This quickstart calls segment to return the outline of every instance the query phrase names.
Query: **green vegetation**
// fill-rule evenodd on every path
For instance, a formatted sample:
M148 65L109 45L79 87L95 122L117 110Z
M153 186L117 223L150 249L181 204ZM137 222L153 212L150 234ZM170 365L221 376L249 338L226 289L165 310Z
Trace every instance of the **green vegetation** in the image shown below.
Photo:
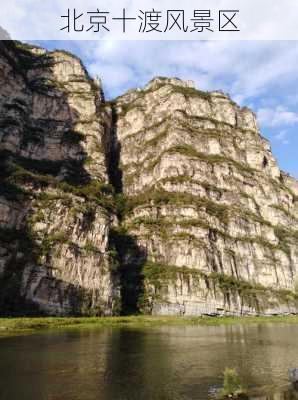
M8 257L4 257L6 264L5 268L0 277L0 305L1 315L7 315L14 316L19 315L20 308L25 315L34 315L34 306L24 301L21 295L21 284L23 275L23 271L26 263L35 263L36 255L36 250L34 236L29 226L28 226L18 230L16 229L0 228L0 241L2 250L7 253Z
M19 183L21 184L26 183L30 183L34 182L39 183L43 186L49 184L54 180L54 176L58 174L61 168L62 164L61 162L55 162L43 160L43 161L36 160L32 160L21 157L17 157L11 153L3 151L0 155L0 163L1 169L0 174L1 178L11 183Z
M177 222L169 221L164 217L154 218L143 217L134 218L133 222L125 225L128 230L138 230L139 232L140 227L144 227L146 229L146 233L143 232L143 236L144 235L151 237L153 233L164 239L170 238L171 232L178 223ZM189 220L185 221L179 221L179 226L187 228L193 222L198 223L192 226L198 226L198 224L204 228L208 229L208 226L203 222L195 220Z
M37 93L47 95L53 91L55 91L57 88L57 83L53 80L47 78L41 77L39 77L35 79L30 81L29 84L30 89Z
M185 207L189 205L196 207L197 209L204 208L208 214L216 217L223 223L227 224L229 215L230 208L228 206L219 204L212 201L206 198L202 198L185 193L169 192L162 190L155 190L146 192L138 196L132 197L127 199L126 208L126 213L130 213L136 206L147 204L156 206L165 205L175 205Z
M34 172L27 169L20 165L14 163L10 163L9 168L9 181L15 184L29 184L33 183L38 185L42 187L47 186L55 182L53 177L51 175Z
M143 284L143 277L141 273L142 266L145 260L146 256L144 252L139 246L135 237L122 226L111 228L109 240L109 255L111 256L113 264L112 269L117 273L120 278L121 290L121 304L119 304L120 314L125 315L131 315L139 312L138 304L138 300L144 291Z
M28 195L30 191L26 188L22 187L22 182L18 182L17 178L15 177L21 175L22 168L16 166L9 160L6 152L1 151L0 154L0 179L1 181L0 194L9 200L13 200L17 201L23 199L24 195Z
M282 178L279 179L281 180L272 179L274 178L269 178L269 181L272 186L278 191L282 191L282 192L286 191L291 197L292 195L293 201L294 203L295 201L295 194L291 189L291 188L284 184Z
M185 110L181 109L177 110L178 111L183 114L183 122L184 122L186 118L188 125L191 121L202 122L206 122L206 121L214 123L214 127L217 132L220 132L228 128L235 128L234 126L229 123L224 121L220 121L208 115L204 116L204 115L199 116L197 115L188 114ZM229 131L227 132L233 135L233 133L231 129L227 130Z
M115 196L116 212L119 219L121 222L128 210L127 199L127 198L123 193L117 193Z
M49 329L65 329L69 328L74 329L81 328L120 327L130 327L134 328L153 327L164 325L173 325L180 326L189 325L208 326L244 324L269 323L281 323L298 324L298 316L249 317L166 317L160 316L156 317L152 316L129 316L125 317L87 317L81 318L67 317L63 318L55 317L31 318L0 318L0 337L38 332Z
M235 168L239 171L249 174L251 177L256 171L256 170L242 163L236 161L231 158L225 156L219 155L208 154L199 152L193 147L189 145L176 145L165 150L159 154L156 158L152 160L152 154L139 163L133 163L125 165L125 170L133 166L135 168L143 168L143 171L151 172L159 163L165 154L180 154L192 158L197 159L202 161L213 165L218 164L227 164ZM129 180L131 174L127 174L127 179Z
M256 245L262 246L270 251L271 259L275 259L273 253L276 251L281 251L290 257L290 249L287 242L281 242L278 244L274 244L260 236L245 236L233 237L228 234L226 230L212 227L207 221L200 218L191 218L183 220L170 220L164 217L155 218L141 217L132 219L134 220L125 226L129 229L139 230L140 226L146 227L147 233L142 232L142 236L150 238L153 233L166 240L170 240L175 235L173 231L176 226L185 229L190 229L194 227L199 227L206 230L212 230L224 239L228 240L235 244L240 243L246 243L253 246ZM260 224L262 220L253 214L244 213L245 217L251 216L254 217L254 215ZM268 220L263 222L268 226ZM183 232L188 236L190 232ZM232 214L233 209L228 211ZM293 232L292 235L297 234Z
M293 220L294 220L298 219L288 210L281 205L277 204L274 204L270 206L270 207L282 212L283 213L289 218Z
M176 281L179 276L183 276L185 278L190 275L194 278L199 280L205 276L201 271L184 267L180 267L162 264L160 263L147 262L142 269L142 273L145 279L149 283L155 286L156 289L161 289L162 285L167 284L171 281Z
M118 112L118 115L121 116L125 115L126 114L130 111L134 109L138 109L140 111L145 111L145 107L142 106L133 102L134 103L125 103L121 104L121 111Z
M33 242L32 232L28 229L21 229L19 230L0 227L0 241L5 243L7 244L11 244L16 241L18 242L20 251L27 251L29 250L27 249L32 247L32 240Z
M184 95L188 99L194 97L198 97L206 100L211 102L211 94L208 92L201 91L197 89L189 87L185 87L167 82L167 78L158 78L162 80L162 81L153 86L139 92L134 100L129 103L124 104L120 104L122 110L119 115L124 115L133 108L138 107L137 101L141 99L146 95L154 92L166 86L170 87L174 93L180 93ZM115 101L119 100L124 96L120 96ZM135 92L132 89L131 92Z
M114 187L101 181L89 178L87 173L82 165L78 163L67 163L47 161L31 160L20 157L14 157L5 153L1 153L0 170L0 178L4 183L0 190L0 195L3 194L17 200L21 194L28 194L32 192L32 187L36 189L39 188L43 189L49 187L56 189L66 194L71 194L83 198L87 201L111 211L116 211L116 202L114 196ZM62 167L67 167L69 172L63 182L57 179ZM60 197L64 197L61 193Z
M223 387L220 391L219 393L219 397L224 399L227 398L237 399L242 398L247 398L246 395L246 391L243 386L241 382L240 378L236 370L230 368L226 368L224 372L224 380Z
M178 232L180 233L172 232L168 232L167 228L169 227L165 226L164 229L161 229L156 231L156 235L158 235L164 239L164 240L173 241L178 241L181 243L178 245L183 245L181 241L186 241L189 243L187 244L191 243L198 248L203 248L205 244L203 239L199 239L194 235L190 233L186 232ZM148 241L149 239L150 241L151 235L150 234L146 235L137 235L140 237L146 237Z
M172 85L174 84L171 85L175 93L179 93L183 94L186 98L199 97L208 101L212 100L211 99L211 96L209 92L207 92L201 91L197 89L189 87L185 87L178 85Z
M20 125L20 118L24 118L26 112L27 106L27 104L17 99L18 100L13 100L13 102L8 104L8 103L3 105L4 110L3 117L1 117L0 123L0 127L3 128L4 132L3 133L5 138L6 132L9 132L8 128L12 126L14 127L15 126L19 127Z
M178 145L168 150L170 151L167 152L172 153L179 153L190 157L197 158L201 160L209 162L212 164L223 163L227 163L232 165L236 167L238 170L251 173L255 172L255 170L248 166L235 161L235 160L229 158L225 156L219 155L212 155L204 153L201 153L195 150L192 146L186 145Z
M69 183L65 182L56 183L56 187L66 193L71 193L77 196L85 198L87 201L92 202L96 205L101 206L106 209L111 211L115 211L117 206L114 197L114 190L112 186L108 184L95 180L91 180L90 182L84 185L75 186Z
M170 119L166 117L150 125L146 129L147 132L152 131L157 131L157 137L141 143L143 147L154 146L170 132L171 127L175 127L175 129L183 129L188 134L193 137L203 136L220 139L225 132L225 140L232 137L234 142L237 137L233 131L234 127L227 122L219 121L209 116L196 116L188 114L182 109L177 109ZM133 139L140 134L143 139L144 129L142 129L127 136L125 140ZM214 124L214 128L204 128L200 125L205 122L211 122ZM179 118L178 113L183 115L183 118ZM165 125L163 130L161 125Z
M274 229L275 234L278 239L279 239L279 243L278 248L288 255L289 259L291 256L291 252L290 243L294 241L295 242L297 242L298 238L298 231L296 230L287 229L281 226L275 226Z
M33 143L37 145L43 145L44 143L44 136L40 129L30 126L25 126L23 132L21 145L22 147L26 147L29 143Z
M0 196L4 197L8 200L17 201L24 198L24 196L28 196L28 192L24 189L20 187L15 184L7 182L3 181L5 182L1 182L0 191Z
M284 228L285 227L279 226L275 226L275 230L274 228L275 234L281 242L286 241L291 238L297 239L298 237L298 231Z
M38 255L37 260L40 263L42 263L42 258L48 255L57 243L58 244L71 244L65 232L64 231L60 231L53 234L46 235L43 239L41 243L41 244L36 243L35 247L36 249L35 250Z
M177 175L179 176L174 176L165 178L158 181L156 186L163 185L167 183L169 183L173 185L185 184L202 186L205 190L207 192L213 192L217 193L220 197L224 194L222 193L228 192L228 190L224 188L216 186L212 184L207 181L202 181L196 180L192 178L188 175Z
M230 206L213 201L206 197L195 196L188 193L171 192L161 189L149 190L137 196L127 198L124 210L124 214L130 214L137 206L153 206L157 207L163 205L172 205L182 207L192 206L199 210L205 210L207 214L217 218L222 223L226 225L228 224L231 217L247 219L263 225L271 226L271 223L265 220L259 215L253 213L247 210L244 210L236 206ZM172 221L159 219L151 220L154 225L168 224ZM211 190L217 191L217 193L221 193L218 188L214 188L210 185L202 183L206 191ZM186 226L190 225L190 220L181 220L176 221L177 224ZM202 222L202 226L209 228L207 221ZM148 225L148 219L145 219L143 222ZM267 243L264 239L259 238L260 241ZM192 218L191 222L195 225L197 225ZM227 235L225 232L222 232L223 237ZM243 237L238 240L245 241ZM173 178L173 182L176 182L176 178ZM271 247L275 247L272 245L268 242ZM137 222L141 222L139 218ZM179 176L177 179L179 183ZM254 239L253 241L258 241Z
M36 54L32 51L37 48L42 49L37 46L33 46L25 44L21 42L15 41L10 41L6 43L6 46L10 48L11 51L17 53L17 58L11 57L8 53L7 56L8 59L12 65L20 74L25 75L28 70L38 68L49 68L53 66L54 61L52 57L47 53Z
M186 98L196 97L200 97L207 100L211 100L211 96L209 92L200 91L200 90L194 88L177 85L167 82L167 78L159 77L159 78L162 82L157 83L156 85L152 87L142 91L142 95L148 94L149 93L154 92L165 86L170 86L175 93L179 93L183 94Z
M142 147L144 148L151 147L156 147L162 139L166 138L169 132L169 125L167 124L164 128L164 129L159 132L158 133L156 136L149 140L142 143ZM134 134L133 136L135 136Z
M78 61L81 66L87 80L91 85L92 87L93 92L94 90L94 83L90 76L89 75L87 70L81 59L76 55L66 50L62 49L56 49L48 53L51 58L52 56L52 58L58 55L64 55L76 60L77 61ZM96 89L97 90L98 90L97 86Z
M87 240L85 245L82 248L82 250L84 250L88 253L98 253L101 251L89 240Z
M202 271L185 267L180 267L158 263L148 262L141 268L141 273L143 277L145 285L149 284L154 286L157 298L162 293L162 289L170 283L175 284L178 279L186 280L190 277L199 284L203 280L208 288L216 288L221 291L229 304L231 296L237 295L240 297L242 305L247 305L261 312L265 305L270 305L271 297L273 302L276 300L283 304L296 303L298 299L298 295L288 290L278 290L265 287L259 284L248 282L235 277L216 272L208 274L202 272ZM146 312L144 305L140 304L140 308Z

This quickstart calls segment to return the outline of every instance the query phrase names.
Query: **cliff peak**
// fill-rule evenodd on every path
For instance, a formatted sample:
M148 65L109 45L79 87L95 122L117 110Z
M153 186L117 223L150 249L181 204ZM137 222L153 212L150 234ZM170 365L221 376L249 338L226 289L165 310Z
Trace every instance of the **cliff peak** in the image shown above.
M193 82L172 78L156 77L142 89L131 90L111 102L105 102L100 79L91 79L79 58L63 51L46 52L38 48L8 42L0 45L0 309L2 314L43 312L56 315L108 315L133 312L184 315L235 315L284 314L297 312L298 218L298 182L280 170L267 141L261 137L254 113L245 107L241 108L221 91L206 92L196 89Z
M187 88L195 88L195 84L194 81L188 80L183 80L179 78L173 77L174 78L164 77L156 77L149 81L149 82L144 88L144 90L149 90L161 85L170 85L179 86Z

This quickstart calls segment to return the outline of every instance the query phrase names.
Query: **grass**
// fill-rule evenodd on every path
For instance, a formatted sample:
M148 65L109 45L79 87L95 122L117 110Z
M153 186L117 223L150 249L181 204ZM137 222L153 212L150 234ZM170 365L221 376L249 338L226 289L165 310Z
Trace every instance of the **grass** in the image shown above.
M64 193L75 195L104 208L110 211L116 210L116 204L114 198L114 190L112 186L104 182L98 180L90 179L83 165L79 163L73 163L67 164L60 162L30 160L20 157L14 158L10 153L1 152L0 157L0 177L5 182L0 189L0 194L5 195L6 198L18 200L21 195L29 194L31 187L43 189L47 187L54 188ZM82 139L83 135L79 132L69 131L67 140L77 141ZM63 166L67 166L68 171L68 175L62 183L57 178ZM89 161L88 158L85 163Z
M186 267L178 267L159 263L147 262L143 267L141 271L145 280L150 284L155 286L155 295L170 281L176 282L178 278L183 279L190 275L196 281L204 280L208 288L216 285L223 295L231 295L237 293L240 297L243 305L248 305L260 311L264 308L260 304L267 303L267 299L274 295L274 299L278 299L281 304L286 304L296 302L298 298L297 294L288 290L265 287L259 284L253 283L220 273L214 272L210 274L206 274L199 270L193 269ZM146 313L146 309L142 310Z
M252 245L259 245L271 251L269 252L281 251L288 257L290 257L290 249L287 243L281 242L278 244L274 244L259 236L245 236L233 237L228 234L226 230L216 228L212 227L207 221L202 218L191 218L183 220L169 220L162 216L158 218L138 217L131 222L125 225L127 229L133 229L134 231L138 231L138 235L149 236L150 238L153 234L158 235L163 239L169 239L175 235L174 231L178 225L182 229L189 229L196 227L207 230L213 229L216 233L226 240L232 241L234 243L244 243ZM140 226L146 229L146 234L140 232L139 230ZM268 225L268 221L260 222ZM251 214L253 218L255 216Z
M195 97L198 97L204 99L208 101L211 101L211 94L208 92L201 91L197 89L191 87L187 87L171 84L170 84L175 92L183 94L187 99Z
M220 398L224 399L227 398L235 398L233 399L239 398L246 395L246 391L242 384L239 376L236 370L230 368L226 368L224 372L224 382L223 387L220 392Z
M81 318L69 317L49 317L27 318L0 318L0 337L4 337L16 335L36 332L53 329L55 330L73 328L127 327L138 328L146 328L166 325L179 326L193 325L191 326L216 326L225 325L265 323L281 323L298 324L298 316L270 316L248 317L214 317L202 316L204 317L146 316L141 315L139 316L107 317L85 317Z
M149 190L137 196L131 197L127 199L126 206L126 211L128 214L132 212L133 209L144 204L157 206L162 205L170 205L183 207L192 206L196 207L198 211L199 210L203 209L209 214L217 218L222 222L227 224L229 220L229 216L230 208L224 204L220 204L206 198L196 196L187 193L171 192L165 190L162 189L158 190Z
M0 196L4 196L7 200L16 201L22 199L26 196L28 195L27 191L20 187L15 184L3 181L1 183L0 192Z
M180 93L188 100L192 98L200 98L209 102L211 102L212 98L212 94L210 92L206 92L199 90L195 88L182 86L178 84L174 84L169 82L168 78L158 77L160 81L155 83L155 85L151 86L139 92L134 91L136 90L131 90L124 95L118 97L114 99L113 103L120 104L121 108L120 115L125 115L129 111L134 108L139 106L138 101L143 98L147 94L155 92L164 87L170 88L171 93ZM136 96L131 102L127 103L121 103L121 98L130 92L136 94ZM227 99L234 105L236 104L230 99L223 95L220 97ZM154 83L155 78L149 82L150 83Z
M168 154L171 155L179 154L190 158L200 160L201 162L208 163L212 165L222 165L226 164L234 168L238 171L244 173L249 174L249 176L253 176L255 172L259 172L246 164L236 161L229 157L221 155L208 154L197 151L193 146L181 144L183 145L179 145L173 146L161 152L156 158L152 160L152 156L151 154L138 163L133 162L125 165L123 168L126 171L132 167L143 171L150 172L159 164L164 156ZM131 176L136 174L135 173L131 174L127 173L128 181Z

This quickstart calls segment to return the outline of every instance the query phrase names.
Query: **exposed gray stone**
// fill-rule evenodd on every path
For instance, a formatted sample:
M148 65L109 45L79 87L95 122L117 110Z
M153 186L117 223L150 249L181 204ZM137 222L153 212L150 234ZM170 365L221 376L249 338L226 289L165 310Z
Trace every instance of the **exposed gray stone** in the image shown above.
M267 140L262 137L254 113L235 104L227 94L217 91L207 93L195 89L193 82L172 78L155 78L143 89L131 90L112 102L105 102L100 79L92 80L79 59L65 52L47 52L43 49L12 42L0 43L0 144L1 158L0 229L0 300L15 309L30 304L49 314L59 315L82 314L112 315L118 313L121 305L120 290L122 285L122 309L133 307L142 311L162 315L227 315L288 314L297 312L298 210L298 182L280 170ZM121 283L119 271L119 261L121 265Z

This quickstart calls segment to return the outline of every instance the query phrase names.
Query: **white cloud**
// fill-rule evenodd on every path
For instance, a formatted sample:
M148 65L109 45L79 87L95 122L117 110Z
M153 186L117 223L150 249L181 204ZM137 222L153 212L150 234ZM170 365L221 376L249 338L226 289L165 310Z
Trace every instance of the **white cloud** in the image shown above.
M287 135L287 131L285 130L280 131L277 135L276 133L275 137L276 139L280 140L284 140Z
M275 108L260 108L257 113L260 123L264 126L271 127L286 126L292 125L298 122L298 113L290 111L283 106L278 106Z
M241 104L245 104L255 97L265 96L271 90L281 85L285 86L292 82L296 75L296 67L298 56L298 46L290 42L259 42L197 41L145 41L130 41L120 42L103 41L99 42L77 42L76 45L91 68L91 72L103 76L113 76L112 82L105 82L113 97L129 87L142 86L155 75L177 76L183 79L193 79L196 83L197 87L206 90L222 89L228 92ZM128 71L127 76L123 76L124 70Z
M283 130L281 131L273 137L278 141L279 141L284 144L288 144L290 143L287 137L288 137L288 132L285 130Z
M117 91L119 87L127 86L134 78L134 73L132 68L128 66L124 65L119 65L117 66L111 63L105 63L101 68L99 73L97 63L92 63L94 64L90 64L88 70L93 76L98 75L102 80L104 85L108 84L108 89L111 91Z
M298 122L297 69L298 49L297 42L288 42L284 41L276 42L261 41L229 42L205 42L201 41L187 42L148 41L144 42L128 41L121 42L113 41L100 42L60 42L39 44L52 47L61 47L74 52L79 55L92 75L98 75L102 78L107 98L112 98L133 87L142 87L153 77L158 75L169 76L176 76L182 79L193 79L198 89L209 90L221 89L231 94L232 98L242 105L248 105L257 111L261 128L265 136L272 140L273 148L276 155L280 160L282 168L290 171L297 177L297 164L295 150L297 146L298 137L295 132ZM290 142L292 146L284 146Z

